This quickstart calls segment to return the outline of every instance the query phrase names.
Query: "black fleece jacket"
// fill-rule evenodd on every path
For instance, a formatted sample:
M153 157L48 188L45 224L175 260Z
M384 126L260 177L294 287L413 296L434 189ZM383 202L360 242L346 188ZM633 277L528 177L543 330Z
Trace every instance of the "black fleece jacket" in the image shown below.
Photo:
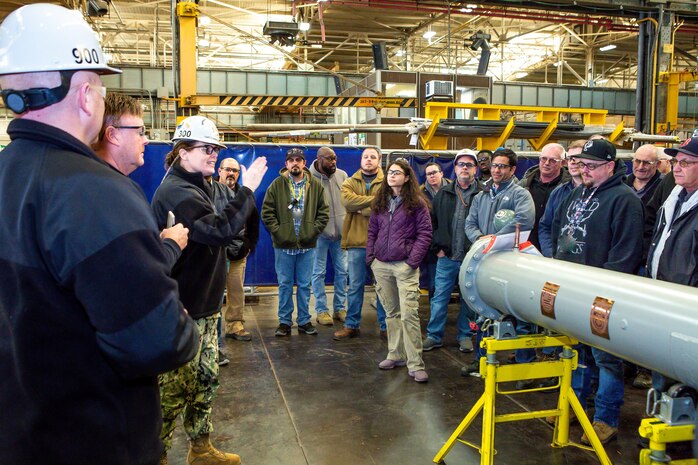
M0 464L29 465L49 462L54 465L141 465L157 463L163 447L159 437L162 423L156 375L177 368L195 356L199 334L193 321L183 312L156 225L142 190L132 181L97 158L89 147L62 130L37 122L19 119L12 121L8 129L12 142L0 153L0 339Z
M200 173L189 173L176 163L168 176L156 191L152 200L152 206L159 226L164 228L169 210L173 212L177 223L181 223L190 230L188 244L181 256L172 269L172 276L179 284L180 299L191 316L197 319L212 315L218 312L226 281L225 247L238 235L255 207L254 195L248 188L242 187L235 197L223 209L220 213L216 213L212 189Z

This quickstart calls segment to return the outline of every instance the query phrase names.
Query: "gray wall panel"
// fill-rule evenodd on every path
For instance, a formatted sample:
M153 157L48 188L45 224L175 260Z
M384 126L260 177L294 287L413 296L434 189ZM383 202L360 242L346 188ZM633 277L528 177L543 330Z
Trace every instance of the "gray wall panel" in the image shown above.
M303 75L288 75L287 80L287 95L295 95L299 96L306 95L321 95L314 92L309 93L307 84L308 84L306 77Z
M267 94L267 75L264 73L247 73L247 93L251 95L262 95Z
M537 88L533 87L522 87L521 89L522 97L521 101L521 105L528 106L535 106L539 105L538 100Z
M247 89L246 80L247 76L246 73L240 72L227 72L226 75L228 93L233 95L248 94Z
M211 88L211 92L215 94L229 94L230 92L227 88L227 84L226 73L223 71L211 71L210 76Z
M543 106L550 107L554 106L553 93L554 88L546 87L538 87L538 101L537 106Z
M298 95L291 92L289 92L288 88L286 75L280 75L268 74L268 88L266 93L270 95Z
M204 71L197 71L196 76L197 74L197 93L202 94L208 94L212 93L211 88L211 83L210 72Z

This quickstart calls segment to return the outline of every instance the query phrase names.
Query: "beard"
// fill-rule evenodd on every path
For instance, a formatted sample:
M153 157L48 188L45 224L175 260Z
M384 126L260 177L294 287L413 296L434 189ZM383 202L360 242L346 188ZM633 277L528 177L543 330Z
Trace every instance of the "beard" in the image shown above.
M324 172L329 176L333 175L336 171L337 170L336 166L332 166L334 167L323 167Z

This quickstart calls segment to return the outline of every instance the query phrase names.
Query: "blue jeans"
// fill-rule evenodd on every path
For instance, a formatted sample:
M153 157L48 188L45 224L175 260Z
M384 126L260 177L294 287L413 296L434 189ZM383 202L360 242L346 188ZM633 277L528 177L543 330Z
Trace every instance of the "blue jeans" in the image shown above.
M437 261L428 261L427 263L423 263L420 267L420 272L421 276L425 276L427 283L427 288L430 301L434 298L435 292L435 281L437 266Z
M522 320L516 319L516 335L524 335L537 334L538 330L537 325L527 322ZM536 358L536 353L535 349L516 349L515 352L516 363L526 363L534 361Z
M279 249L274 248L276 273L279 286L279 304L278 311L279 323L291 326L294 308L293 299L293 284L297 285L296 300L298 311L296 321L299 326L306 325L311 319L309 312L310 286L312 265L314 254L313 249L297 255L290 255Z
M460 267L462 262L453 260L447 257L440 257L437 262L435 276L435 291L434 296L431 300L430 317L427 329L427 337L441 343L444 335L447 318L448 305L452 291L459 275ZM457 340L473 337L470 327L470 322L475 320L475 315L473 311L468 308L461 294L460 305L460 310L457 321L457 330L458 328Z
M350 248L347 250L349 278L348 307L345 323L345 327L353 329L359 329L361 321L361 315L364 297L364 289L366 281L367 270L366 259L366 248ZM385 319L386 317L385 311L379 299L378 298L376 308L380 330L385 331L386 327Z
M334 288L333 311L337 312L345 308L347 297L347 252L340 247L341 239L333 240L326 239L321 236L318 237L313 266L312 277L312 291L315 296L316 301L315 308L318 314L328 312L327 300L325 288L325 280L327 264L327 259L328 251L332 259L334 272Z
M624 373L623 360L604 351L591 347L591 355L599 370L599 384L595 400L595 410L594 421L601 421L612 427L619 427L620 408L623 404L624 390ZM572 373L572 386L582 406L586 409L586 399L589 394L592 374L592 367L580 367ZM579 364L587 365L588 352L579 347Z

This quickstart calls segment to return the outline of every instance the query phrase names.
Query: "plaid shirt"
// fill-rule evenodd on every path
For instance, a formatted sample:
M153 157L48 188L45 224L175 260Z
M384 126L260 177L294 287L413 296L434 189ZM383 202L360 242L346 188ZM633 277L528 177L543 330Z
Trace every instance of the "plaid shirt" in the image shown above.
M305 197L304 192L305 186L307 181L305 175L299 183L295 183L290 175L289 176L291 194L293 199L298 199L298 208L301 212L300 218L293 218L294 227L296 235L298 236L302 220L302 215L304 211L304 201ZM298 255L306 252L312 249L282 249L283 252L290 255Z

